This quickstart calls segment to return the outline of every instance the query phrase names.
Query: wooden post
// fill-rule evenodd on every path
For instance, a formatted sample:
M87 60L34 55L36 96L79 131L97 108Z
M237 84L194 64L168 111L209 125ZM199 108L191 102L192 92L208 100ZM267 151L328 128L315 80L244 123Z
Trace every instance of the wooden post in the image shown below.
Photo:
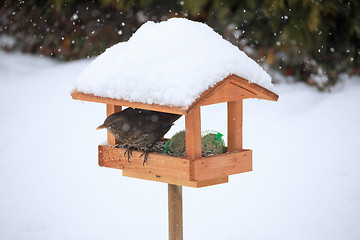
M168 218L169 224L169 240L183 240L183 227L182 206L182 186L170 184L168 184L168 212L169 220Z
M169 225L169 240L183 240L183 228L182 205L182 186L170 184L168 184L168 203ZM187 158L194 159L201 157L201 129L200 106L190 110L185 116L185 122L186 154ZM194 177L194 173L190 172L190 180ZM190 162L190 165L195 164Z
M122 106L119 106L110 104L106 104L106 112L107 116L108 116L114 113L122 111ZM107 133L107 140L109 145L115 146L115 145L120 143L108 130Z
M202 153L201 146L201 124L200 107L196 107L194 108L189 110L189 111L185 116L185 124L186 146L186 154L187 158L193 159L201 157Z
M239 151L243 149L242 142L242 123L243 113L242 115L243 109L243 103L242 99L237 101L232 101L227 103L228 121L228 152L230 153L235 151Z
M189 110L187 114L185 116L185 127L186 149L186 157L191 160L199 158L203 157L202 156L201 141L201 116L200 107L196 107L194 108ZM194 171L195 169L194 165L195 161L190 161L190 180L195 180L195 175Z

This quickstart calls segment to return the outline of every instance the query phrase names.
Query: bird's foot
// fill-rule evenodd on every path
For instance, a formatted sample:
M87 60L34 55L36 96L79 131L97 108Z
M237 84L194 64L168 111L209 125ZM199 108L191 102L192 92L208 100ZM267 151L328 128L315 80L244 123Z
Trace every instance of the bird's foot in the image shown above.
M132 153L133 147L129 147L125 150L124 154L124 158L127 154L128 163L130 163L130 155L132 158Z
M144 156L143 167L147 161L149 152L151 151L149 149L145 151L138 157L141 158L144 154Z

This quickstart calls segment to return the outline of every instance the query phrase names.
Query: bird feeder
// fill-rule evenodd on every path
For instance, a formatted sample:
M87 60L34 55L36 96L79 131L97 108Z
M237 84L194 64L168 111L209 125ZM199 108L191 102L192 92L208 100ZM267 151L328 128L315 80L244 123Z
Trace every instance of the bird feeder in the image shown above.
M121 111L123 106L169 113L179 114L185 116L186 157L179 157L156 153L149 153L147 162L144 166L141 161L134 160L129 162L124 156L125 148L119 148L114 146L119 143L108 131L107 135L108 145L98 145L98 162L100 166L118 169L121 169L123 176L131 177L167 183L171 184L198 188L228 182L228 176L235 174L252 171L252 150L247 149L243 149L242 138L243 99L254 98L277 101L278 95L263 87L257 84L233 74L231 74L212 87L203 92L188 108L166 106L168 105L148 104L137 102L131 102L126 100L101 97L77 91L72 92L73 99L86 101L97 102L106 104L106 111L108 115ZM227 128L228 144L226 153L212 156L202 157L201 140L201 117L200 108L203 106L227 102ZM133 150L133 159L138 159L142 152Z
M91 63L79 77L77 85L72 93L73 98L79 100L97 102L106 104L107 115L120 111L125 107L129 107L183 115L185 116L185 137L186 157L178 157L157 153L149 153L146 163L138 159L143 152L133 150L130 163L124 155L126 149L117 147L118 142L108 131L107 135L108 145L98 145L98 160L100 166L121 169L123 176L168 183L169 240L182 240L182 186L199 188L228 182L229 175L252 171L252 150L243 149L242 138L243 99L254 98L277 101L278 96L267 88L272 86L270 76L254 61L236 47L224 39L205 24L179 18L174 18L160 23L148 22L142 25L127 42L117 44L106 51ZM201 123L201 106L227 102L227 153L202 158Z

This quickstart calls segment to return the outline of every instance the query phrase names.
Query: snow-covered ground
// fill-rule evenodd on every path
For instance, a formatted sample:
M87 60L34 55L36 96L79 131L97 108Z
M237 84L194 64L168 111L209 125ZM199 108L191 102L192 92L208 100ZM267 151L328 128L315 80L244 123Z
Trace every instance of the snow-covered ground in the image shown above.
M97 166L97 145L105 140L105 131L94 130L105 119L105 108L102 104L73 101L69 92L73 87L77 76L90 61L80 61L69 63L59 63L52 60L18 54L0 53L0 239L46 240L85 239L167 239L167 184L122 177L120 170L101 168ZM244 104L244 147L253 149L253 172L231 176L229 183L199 189L183 188L184 213L184 239L259 239L356 240L360 238L360 79L354 79L336 87L332 93L323 93L302 84L280 84L275 87L281 98L277 103L257 100L246 100ZM202 129L218 130L226 134L226 119L225 104L202 108ZM184 127L184 120L180 119L167 136L171 135Z

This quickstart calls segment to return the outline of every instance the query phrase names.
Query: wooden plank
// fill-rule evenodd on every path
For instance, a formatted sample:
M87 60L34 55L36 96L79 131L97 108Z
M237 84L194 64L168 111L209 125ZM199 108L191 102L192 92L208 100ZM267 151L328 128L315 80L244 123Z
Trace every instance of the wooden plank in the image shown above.
M204 104L205 101L215 95L217 95L217 89L220 89L226 84L227 80L228 79L225 79L221 81L215 84L215 85L204 92L195 100L189 108L189 110L193 108L199 107L208 104Z
M109 104L105 105L107 106L107 116L108 116L114 113L122 111L122 106L115 105Z
M229 76L229 78L233 84L235 84L243 88L250 90L255 93L256 93L256 97L255 98L263 99L267 100L276 101L278 100L279 96L271 91L255 83L251 83L247 80L236 75L233 74Z
M277 101L278 95L263 87L259 85L254 83L250 83L249 81L234 74L230 74L230 75L207 90L200 95L193 103L189 108L190 109L201 106L218 103L224 102L235 101L242 99L251 98L256 98Z
M185 115L186 113L186 109L181 107L172 107L163 105L151 104L142 103L136 102L132 102L124 100L109 98L102 97L96 96L92 94L87 94L77 91L73 91L71 94L72 98L78 100L96 102L114 105L131 107L156 111Z
M240 87L236 85L229 81L227 83L215 91L214 91L212 95L205 99L204 100L201 104L201 106L209 105L218 103L241 100L248 98L252 98L256 97L256 94L251 91L248 90Z
M110 104L106 104L106 116L108 116L114 113L122 111L122 107L120 106ZM107 141L109 145L111 145L115 146L116 144L120 144L120 141L115 138L108 130L107 132Z
M100 166L114 168L118 169L135 170L156 176L165 177L177 178L181 179L190 180L189 171L189 165L190 167L189 159L178 157L171 156L163 154L155 153L149 153L147 163L143 164L143 156L140 160L139 157L143 152L134 150L130 159L130 164L128 161L126 156L124 156L125 148L117 148L112 146L106 145L98 145L98 158Z
M212 89L207 91L203 94L202 94L198 100L197 105L198 106L202 106L220 103L225 102L240 100L248 98L256 98L256 93L252 92L251 90L240 87L239 86L232 83L230 79L226 79L226 80L219 83L215 85Z
M136 178L146 180L154 181L172 184L177 185L192 187L196 188L197 186L197 182L195 181L186 180L182 178L175 178L167 176L155 175L147 173L143 171L133 170L129 170L125 169L123 170L122 171L122 175L128 177Z
M243 102L244 101L241 100L237 101L232 101L227 103L227 109L228 115L227 119L228 145L227 149L229 153L242 150L242 138L243 106Z
M201 124L200 107L198 107L191 109L185 116L185 129L186 151L186 155L189 160L198 158L202 156L201 141ZM195 180L194 177L194 170L193 161L190 161L189 172L190 170L190 180Z
M210 179L195 181L197 182L197 186L196 186L197 188L209 186L225 183L229 182L228 181L228 176L224 176L226 177L222 177Z
M183 226L182 205L182 186L172 184L168 184L168 214L169 236L169 240L183 240Z
M201 157L202 152L201 149L201 124L200 107L193 109L186 114L185 117L185 124L186 146L186 154L187 158L191 159L195 159L196 158Z
M131 102L126 100L100 97L92 94L87 94L77 91L73 91L71 94L73 98L79 100L97 102L121 106L125 106L144 109L177 114L184 115L191 109L201 106L223 102L234 101L249 98L257 98L275 101L278 101L278 95L265 88L255 83L251 83L247 80L233 74L231 74L223 80L219 82L201 94L188 109L181 107L172 107L164 105L150 104L135 102Z
M214 185L228 182L228 176L222 176L218 178L207 179L198 181L190 181L189 170L190 172L189 165L191 160L184 158L170 156L162 154L152 153L149 154L148 162L143 167L142 163L142 159L138 159L138 156L143 152L137 151L133 151L133 156L130 160L130 163L127 162L127 158L123 154L125 149L115 147L107 145L98 145L99 153L99 166L118 169L122 169L123 176L155 181L196 188Z
M244 151L223 154L214 156L200 158L195 160L194 163L195 170L194 173L194 178L198 181L208 179L212 179L227 176L233 174L241 173L245 172L252 171L252 150L242 150Z
M228 175L250 171L252 170L252 154L251 150L244 150L240 152L229 153L213 156L196 158L195 160L155 153L150 153L148 157L148 161L143 167L143 159L138 159L142 152L133 150L133 156L128 164L127 157L123 157L125 149L121 148L117 148L107 145L99 145L99 165L117 169L123 169L123 175L126 176L149 180L184 186L194 187L196 188L228 182ZM193 170L193 179L189 178ZM193 169L189 169L192 163Z
M191 109L206 105L223 102L234 101L247 98L257 98L275 101L278 101L278 95L263 87L257 84L248 82L249 81L234 74L231 74L221 81L201 94L188 109L181 107L172 107L164 105L150 104L135 102L131 102L126 100L109 98L96 96L92 94L86 94L75 90L71 94L73 98L79 100L97 102L121 106L125 106L137 108L184 115Z
M157 175L150 174L143 171L122 169L122 175L128 177L136 178L146 180L161 182L190 187L197 188L215 185L225 183L229 182L228 181L228 176L212 179L203 180L199 181L192 181L179 178L166 177Z

